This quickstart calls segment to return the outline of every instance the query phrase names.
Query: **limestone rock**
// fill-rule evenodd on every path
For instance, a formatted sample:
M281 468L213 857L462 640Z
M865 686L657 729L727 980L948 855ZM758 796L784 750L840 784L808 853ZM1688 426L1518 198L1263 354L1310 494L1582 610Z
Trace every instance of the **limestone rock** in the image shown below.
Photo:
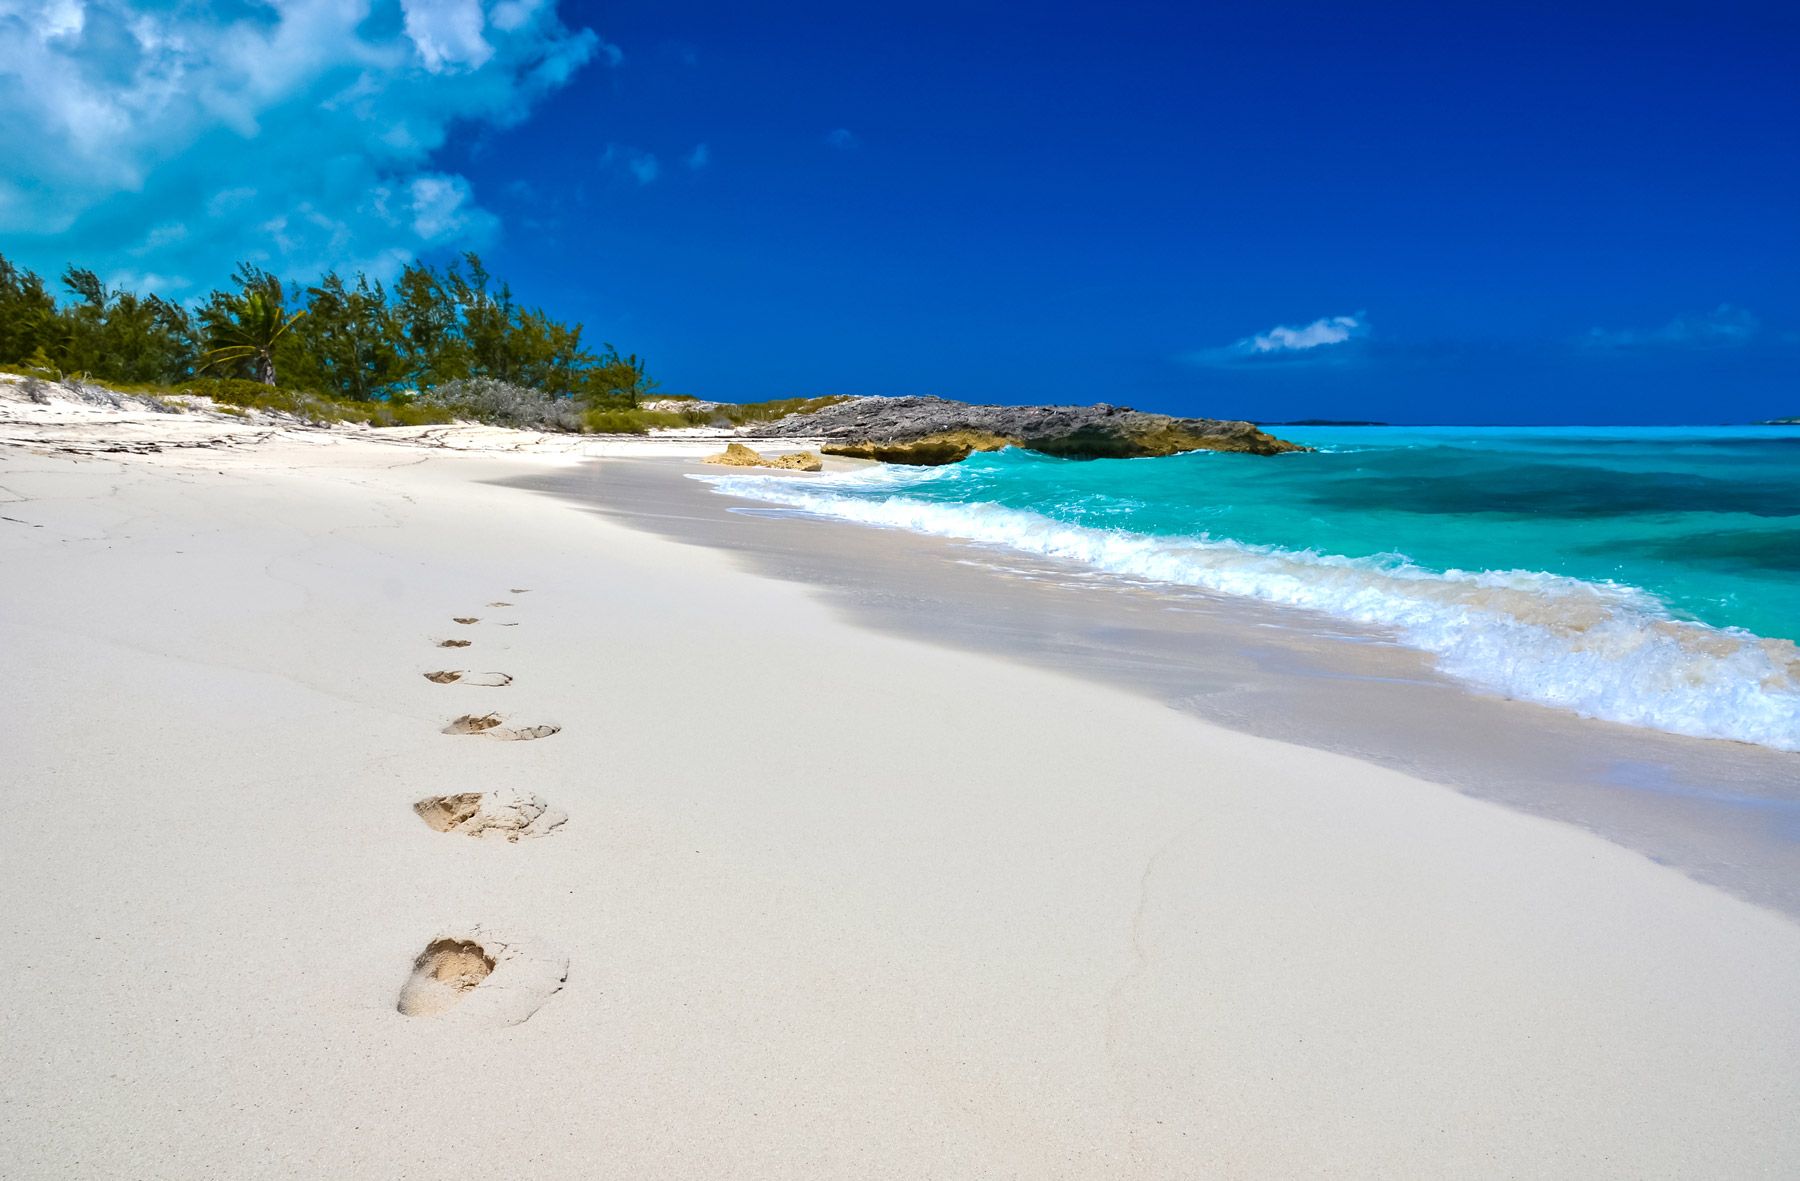
M1103 404L1088 406L1003 406L966 404L933 397L859 398L743 429L744 437L822 437L826 453L904 463L932 465L957 462L975 452L1013 446L1068 458L1122 458L1171 455L1199 449L1271 455L1304 449L1263 432L1250 422L1172 417Z
M820 456L805 452L791 453L772 458L766 458L745 445L736 442L728 444L725 452L705 458L704 462L723 466L760 467L811 472L822 471L823 462Z

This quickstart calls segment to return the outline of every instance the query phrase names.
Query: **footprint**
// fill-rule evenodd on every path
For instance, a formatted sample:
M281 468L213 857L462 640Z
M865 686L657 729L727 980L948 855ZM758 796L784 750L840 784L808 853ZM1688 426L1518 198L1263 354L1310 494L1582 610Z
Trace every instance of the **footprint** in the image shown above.
M486 715L462 715L450 722L444 729L443 733L455 735L482 733L499 726L502 719L497 715L490 714Z
M453 622L464 625L471 625L479 622L479 617L453 617Z
M479 943L467 940L437 939L428 945L415 960L412 973L400 993L397 1004L398 1012L410 1016L427 1016L443 1012L460 1002L466 993L477 987L492 974L496 962Z
M512 606L512 603L503 601L496 601L488 604L489 607L498 608L508 608Z
M510 588L508 593L518 594L529 593L529 588Z
M498 623L498 626L508 627L519 626L515 620L510 622L502 622Z
M451 1023L495 1026L516 1025L530 1018L567 981L568 959L477 926L441 931L414 960L413 967L397 998L396 1009L406 1016L431 1017Z
M463 670L447 670L423 673L426 679L437 684L461 684L480 687L503 687L510 684L513 679L509 674L494 672L474 672Z
M489 737L504 740L530 740L550 736L560 731L560 726L547 724L513 728L501 726L501 717L497 714L480 715L462 715L450 722L441 732L451 735L483 734Z
M511 788L503 788L488 791L429 797L414 803L413 810L437 832L456 832L475 837L500 836L513 843L521 838L543 836L567 821L567 814L559 809L552 808L538 795Z

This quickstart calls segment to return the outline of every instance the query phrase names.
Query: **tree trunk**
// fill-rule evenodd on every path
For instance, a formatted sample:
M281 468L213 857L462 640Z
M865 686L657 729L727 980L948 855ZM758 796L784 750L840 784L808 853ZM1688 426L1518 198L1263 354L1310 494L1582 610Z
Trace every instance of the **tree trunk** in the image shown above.
M260 382L271 387L276 386L276 375L272 356L267 353L259 354L257 365L257 377Z

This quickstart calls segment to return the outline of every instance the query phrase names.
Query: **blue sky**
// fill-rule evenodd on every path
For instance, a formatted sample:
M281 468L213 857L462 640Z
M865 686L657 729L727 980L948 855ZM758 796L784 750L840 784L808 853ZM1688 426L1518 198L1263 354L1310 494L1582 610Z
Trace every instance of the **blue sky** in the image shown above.
M105 0L0 0L0 41L28 49L0 63L0 249L48 273L75 259L119 280L193 295L222 280L240 256L301 279L326 266L388 274L404 259L474 248L522 295L649 359L666 390L733 399L824 393L929 393L1001 401L1112 401L1153 409L1275 420L1308 417L1464 422L1726 421L1800 411L1800 5L1145 4L841 6L515 0L284 0L279 5L128 5Z

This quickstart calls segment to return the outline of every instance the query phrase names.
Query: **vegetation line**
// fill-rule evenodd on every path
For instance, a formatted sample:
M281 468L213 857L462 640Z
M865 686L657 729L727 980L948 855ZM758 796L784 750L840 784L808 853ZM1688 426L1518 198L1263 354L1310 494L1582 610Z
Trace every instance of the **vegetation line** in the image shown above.
M0 257L0 369L40 378L77 377L132 394L208 396L222 408L281 412L312 422L360 422L382 427L468 420L544 430L639 434L657 428L742 425L842 399L791 399L735 406L668 397L643 406L656 389L641 358L605 343L596 353L583 343L584 328L523 304L470 253L442 270L419 261L405 268L391 287L359 273L350 281L333 272L297 292L252 263L239 264L229 289L217 290L190 306L153 294L108 288L93 271L70 266L61 277L67 295L60 302L39 276Z

